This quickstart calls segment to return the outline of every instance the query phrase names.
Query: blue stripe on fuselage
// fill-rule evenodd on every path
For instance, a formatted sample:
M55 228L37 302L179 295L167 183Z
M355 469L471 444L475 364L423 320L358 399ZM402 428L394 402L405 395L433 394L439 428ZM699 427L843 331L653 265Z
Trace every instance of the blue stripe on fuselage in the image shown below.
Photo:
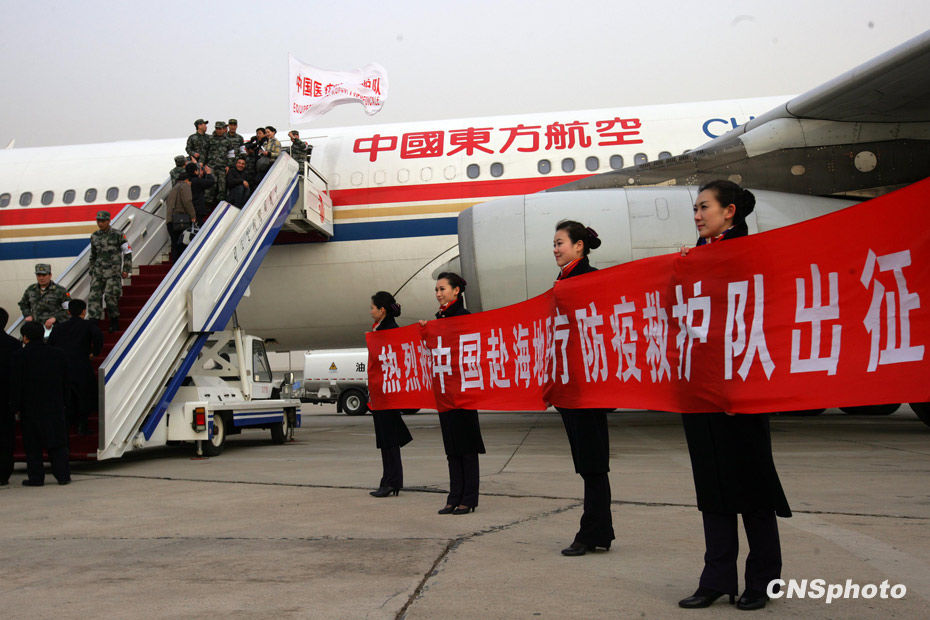
M333 241L357 241L361 240L451 235L457 234L457 217L452 217L335 224ZM66 257L76 257L89 242L89 239L72 239L0 243L0 260L23 260Z
M5 260L34 259L68 257L74 257L80 254L89 242L89 235L87 238L75 239L61 239L45 241L28 241L22 242L0 243L0 261Z

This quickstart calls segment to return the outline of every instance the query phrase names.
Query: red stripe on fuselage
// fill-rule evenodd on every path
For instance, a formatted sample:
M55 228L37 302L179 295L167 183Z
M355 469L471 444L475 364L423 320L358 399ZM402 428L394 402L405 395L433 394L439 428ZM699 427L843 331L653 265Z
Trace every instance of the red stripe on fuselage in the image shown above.
M330 191L334 206L367 205L413 201L440 200L519 195L533 193L591 176L592 175L571 175L554 177L508 179L504 180L439 183L404 186L374 187L334 190Z
M6 226L82 222L95 221L97 212L103 210L107 211L114 217L128 204L139 207L145 203L139 202L130 203L83 205L77 205L57 207L33 207L0 211L0 225Z
M591 176L586 174L548 177L440 183L332 190L331 195L334 206L370 205L437 200L465 199L530 194ZM98 210L108 210L113 217L127 204L142 207L142 202L127 203L17 208L0 210L0 225L6 226L87 222L94 221Z

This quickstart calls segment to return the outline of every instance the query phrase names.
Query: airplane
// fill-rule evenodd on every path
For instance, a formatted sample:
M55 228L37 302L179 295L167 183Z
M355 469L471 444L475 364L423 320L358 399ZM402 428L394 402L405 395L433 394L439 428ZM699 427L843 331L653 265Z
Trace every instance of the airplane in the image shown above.
M551 283L555 269L548 250L556 213L571 214L596 191L615 190L624 193L622 218L613 218L610 204L602 204L604 222L617 228L627 247L605 254L599 267L667 251L695 239L689 204L672 209L676 222L665 229L659 216L650 227L630 231L631 208L641 195L657 205L665 192L676 206L684 200L683 187L722 176L771 192L772 218L756 220L757 230L793 223L924 178L930 134L930 31L911 40L820 87L796 97L775 97L319 129L303 133L313 147L311 165L327 179L333 204L334 236L329 242L312 235L282 234L269 252L238 309L239 323L269 339L269 347L279 351L361 345L368 325L368 299L377 290L393 291L403 308L401 325L434 315L432 279L439 268L458 268L479 278L475 309L495 307L532 295ZM141 205L165 180L175 155L183 154L184 138L3 150L0 155L0 304L16 316L16 301L33 277L36 262L52 262L54 278L87 243L98 209L114 213L127 204ZM482 247L484 263L475 265L475 230L493 231L495 198L520 203L491 245ZM532 210L525 205L543 200L558 207ZM538 235L531 252L526 230ZM507 294L491 300L494 289L505 289ZM483 221L470 235L463 228ZM524 273L514 283L510 270Z

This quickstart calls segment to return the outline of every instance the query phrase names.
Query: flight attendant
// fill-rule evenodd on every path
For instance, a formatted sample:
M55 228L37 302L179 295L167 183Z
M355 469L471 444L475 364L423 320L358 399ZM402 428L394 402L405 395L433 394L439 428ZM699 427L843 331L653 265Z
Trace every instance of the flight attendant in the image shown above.
M400 448L413 440L399 410L384 410L382 411L372 411L377 447L381 450L383 473L378 489L370 492L372 496L382 498L392 495L397 496L403 485L403 472ZM371 330L378 331L399 327L394 319L400 315L401 308L389 292L379 291L371 297L370 314L374 322Z
M570 409L558 408L568 437L575 469L584 479L584 507L579 529L571 545L560 552L567 556L581 556L600 547L607 551L615 537L610 509L611 495L609 480L609 437L605 409ZM589 252L602 244L594 230L576 221L566 220L557 224L553 244L553 251L556 263L560 270L556 282L596 271L589 263Z
M444 447L448 463L450 482L450 489L445 506L437 513L460 515L474 511L478 503L479 483L479 454L485 454L485 449L476 410L456 409L438 412ZM440 319L471 314L465 307L464 293L467 282L459 275L452 272L439 273L435 286L436 298L440 305L435 317ZM420 321L420 325L425 325L427 321Z
M698 508L702 513L706 548L704 568L695 594L678 602L683 609L707 607L726 593L732 604L738 589L737 563L738 545L737 514L741 515L749 546L745 569L745 589L736 604L739 609L748 610L764 608L768 599L766 589L769 582L780 577L782 563L776 516L791 517L791 512L773 462L768 414L684 413L682 418L692 466ZM717 180L701 187L694 208L694 218L699 236L697 246L706 245L748 235L746 217L753 211L755 199L752 193L729 181ZM681 254L686 257L690 249L682 247Z

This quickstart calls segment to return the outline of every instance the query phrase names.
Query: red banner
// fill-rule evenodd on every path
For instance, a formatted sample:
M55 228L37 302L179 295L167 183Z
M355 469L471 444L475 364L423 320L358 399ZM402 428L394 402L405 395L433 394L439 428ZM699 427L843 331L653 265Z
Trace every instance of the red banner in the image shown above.
M721 411L750 413L889 403L930 401L930 367L926 349L930 336L930 178L896 192L798 225L694 249L685 257L675 254L636 261L556 283L553 289L531 300L492 311L367 334L369 390L373 409L430 408L442 409L541 410L550 404L571 408L635 408L684 412Z

